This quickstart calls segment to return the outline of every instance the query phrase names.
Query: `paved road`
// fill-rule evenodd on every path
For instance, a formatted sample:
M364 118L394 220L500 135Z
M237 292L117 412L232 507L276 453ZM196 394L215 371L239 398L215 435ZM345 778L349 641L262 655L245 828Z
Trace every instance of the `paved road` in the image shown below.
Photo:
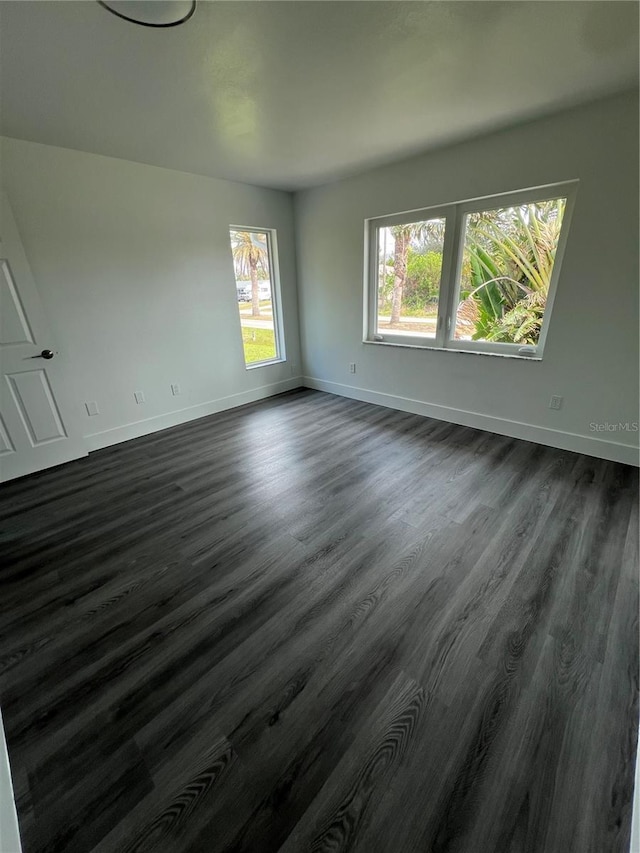
M400 324L414 324L433 325L434 328L437 323L437 317L427 317L425 318L400 316ZM389 323L391 317L387 316L378 316L378 321L381 323Z
M241 316L241 327L246 328L269 329L273 330L274 328L273 320L270 318L254 318L250 316L247 317Z

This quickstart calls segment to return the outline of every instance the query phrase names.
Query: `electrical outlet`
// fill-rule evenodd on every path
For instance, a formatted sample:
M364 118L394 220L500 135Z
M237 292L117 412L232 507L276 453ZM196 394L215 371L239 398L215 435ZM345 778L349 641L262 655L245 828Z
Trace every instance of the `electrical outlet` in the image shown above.
M88 401L90 402L85 402L85 406L88 416L94 416L99 414L99 410L98 405L96 401Z
M563 400L563 396L554 396L550 397L549 408L555 410L560 410L562 406Z
M180 395L181 391L180 386L178 383L174 383L172 384L171 385L171 392L173 396L177 396Z
M143 392L141 391L136 391L138 392L134 392L134 397L137 404L143 404L145 401L145 396Z
M356 364L354 363L350 363L349 366L349 371L351 374L355 374L356 372Z

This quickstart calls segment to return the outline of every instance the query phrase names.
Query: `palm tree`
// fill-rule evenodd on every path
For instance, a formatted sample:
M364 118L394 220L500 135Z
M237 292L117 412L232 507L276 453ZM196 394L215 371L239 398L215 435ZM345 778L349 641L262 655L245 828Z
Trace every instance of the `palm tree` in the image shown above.
M392 305L389 325L394 326L399 323L401 311L404 287L406 280L408 250L411 242L413 225L399 225L391 227L391 232L394 238L394 282L392 294Z
M244 277L248 274L251 280L252 302L252 316L256 317L260 316L259 289L259 282L258 275L260 270L268 274L269 266L267 236L264 232L242 231L231 231L232 250L234 261L236 276L240 278Z
M397 325L400 321L404 288L406 283L408 253L412 242L428 239L440 243L444 237L445 220L440 218L431 220L393 226L389 229L395 240L394 253L394 282L392 294L392 307L389 325L392 327Z
M548 291L566 203L566 199L559 199L551 202L533 203L502 211L486 213L475 221L470 216L470 227L468 249L472 260L476 260L482 272L494 276L495 272L493 265L485 263L486 253L501 259L500 266L506 269L510 267L513 274L511 280L527 293ZM509 275L501 275L502 280L509 280ZM498 214L492 218L491 213Z

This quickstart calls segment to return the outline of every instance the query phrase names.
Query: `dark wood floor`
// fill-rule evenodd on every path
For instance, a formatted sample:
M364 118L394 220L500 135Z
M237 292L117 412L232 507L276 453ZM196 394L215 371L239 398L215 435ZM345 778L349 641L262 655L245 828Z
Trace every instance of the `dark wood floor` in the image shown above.
M113 447L57 469L5 485L0 492L4 566L0 574L0 698L13 767L25 853L159 851L251 853L354 850L363 853L605 853L628 850L638 705L638 478L636 469L310 391L299 391Z

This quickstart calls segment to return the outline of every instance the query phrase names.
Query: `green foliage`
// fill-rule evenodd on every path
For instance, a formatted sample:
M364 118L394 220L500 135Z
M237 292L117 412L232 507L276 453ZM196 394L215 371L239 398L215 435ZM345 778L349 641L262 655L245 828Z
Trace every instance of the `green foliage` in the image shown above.
M541 329L546 301L546 296L541 293L532 293L527 296L511 309L505 312L501 318L488 326L484 339L492 341L535 345L538 341Z
M473 214L469 217L463 267L460 313L472 318L475 326L471 339L536 344L539 337L565 205L565 199Z
M419 252L410 247L407 254L406 273L403 296L403 314L410 316L424 316L432 314L437 307L438 296L442 263L442 255L440 251L429 250L425 252ZM387 262L388 271L379 289L379 308L381 312L390 311L395 280L394 259L390 257Z
M494 262L482 248L474 247L475 251L469 253L471 285L472 289L470 293L466 293L463 298L474 298L477 308L477 315L475 323L475 329L472 340L484 339L489 332L496 320L502 317L506 300L499 283L500 271Z
M504 279L503 285L508 288L513 282L519 282L530 292L547 292L553 266L566 200L560 200L528 204L513 208L484 212L477 218L469 217L467 251L472 255L484 250L496 259L500 274Z
M442 264L442 253L431 250L424 253L417 253L413 249L409 249L407 261L407 271L403 302L410 308L427 309L428 302L437 302Z

